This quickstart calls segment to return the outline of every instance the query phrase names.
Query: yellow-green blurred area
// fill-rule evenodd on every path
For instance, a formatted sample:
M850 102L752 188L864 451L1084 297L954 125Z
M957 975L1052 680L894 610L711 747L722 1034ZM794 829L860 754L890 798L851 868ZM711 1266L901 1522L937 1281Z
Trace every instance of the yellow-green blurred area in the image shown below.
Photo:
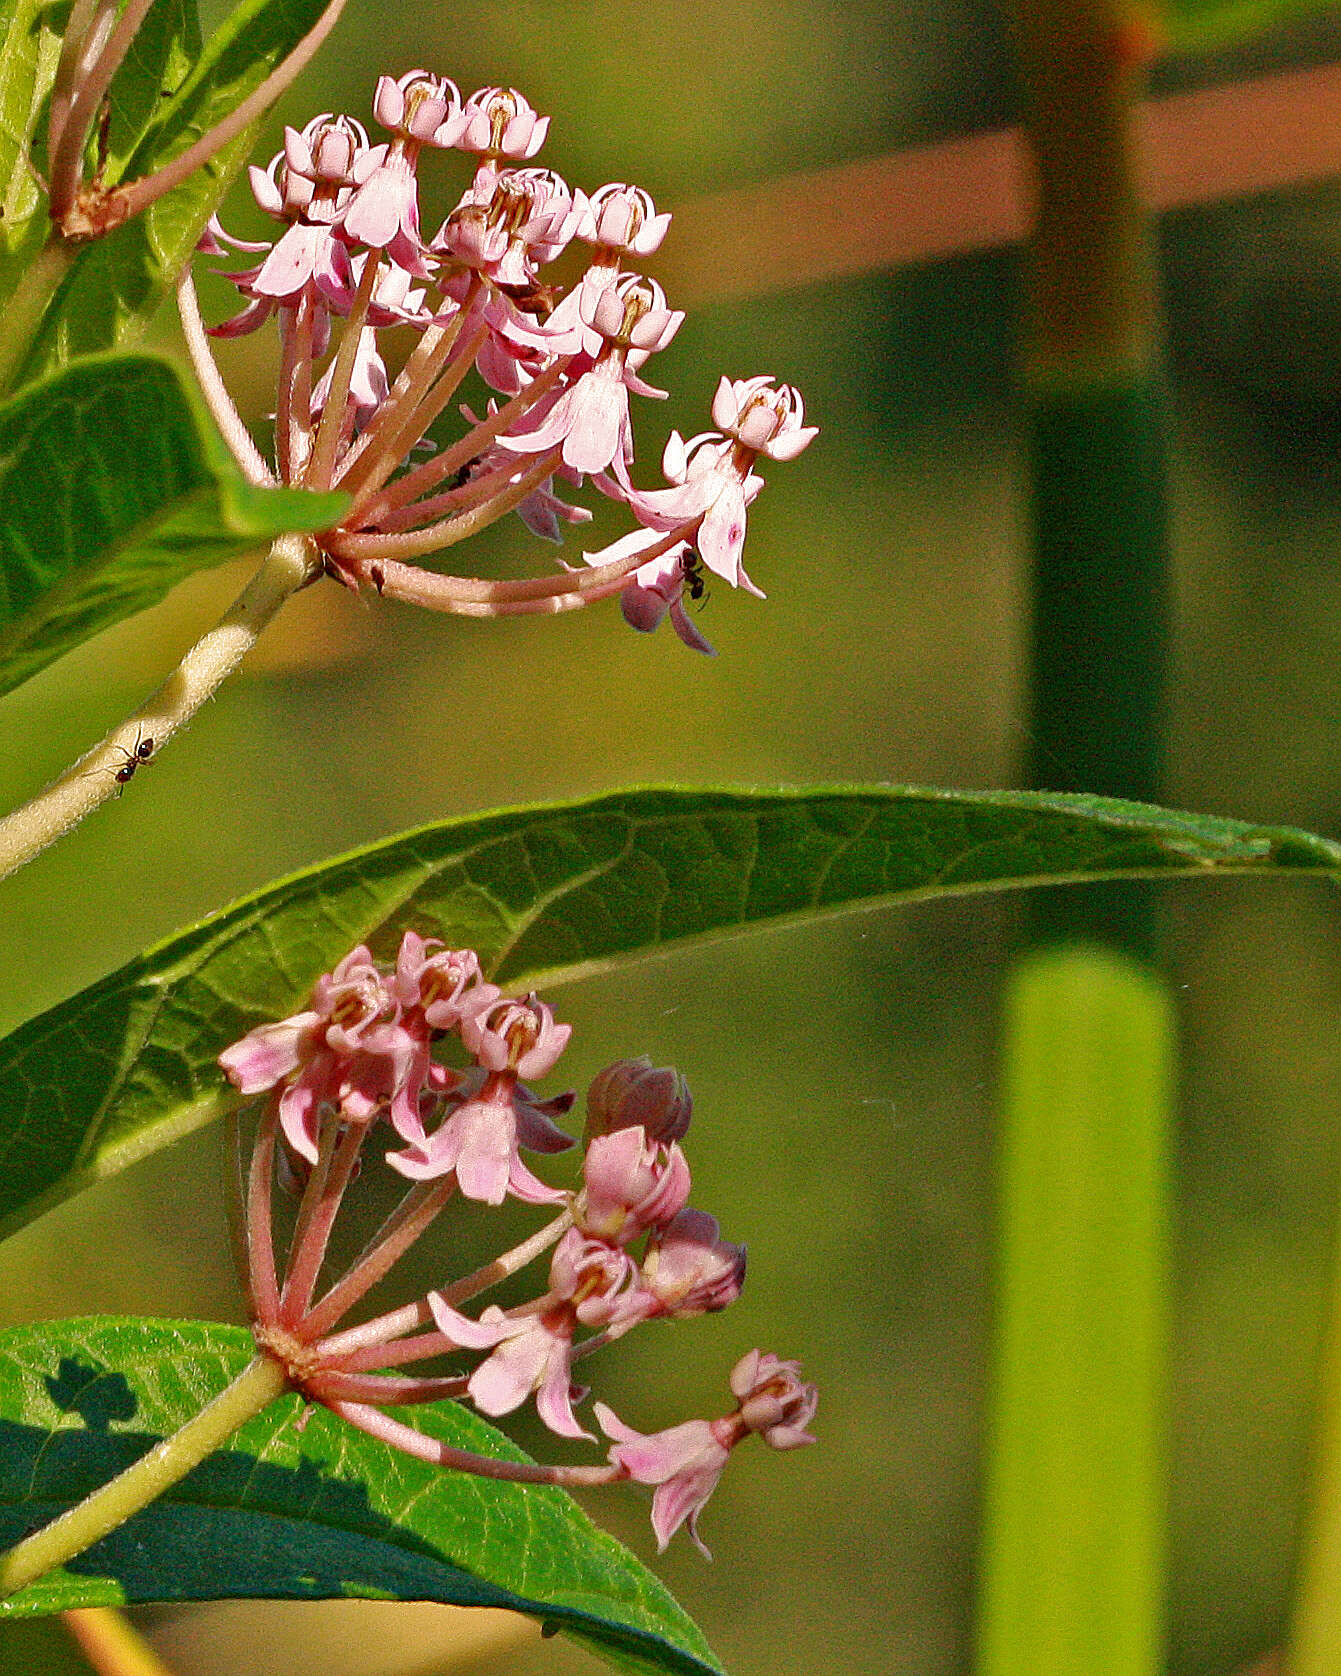
M717 659L626 629L612 605L552 620L466 623L355 600L326 582L301 597L188 732L73 835L0 890L0 1026L11 1027L193 918L291 868L422 821L494 806L655 781L764 784L869 779L976 787L1017 785L1025 752L1023 472L1009 390L1016 257L1003 253L698 311L648 373L674 393L635 413L646 485L669 425L702 430L717 374L767 371L799 385L824 434L797 464L776 470L752 514L747 560L767 602L714 585L700 619ZM695 1199L751 1250L745 1297L725 1316L632 1336L599 1369L598 1392L641 1429L716 1410L733 1359L756 1343L799 1358L823 1389L816 1448L783 1456L743 1449L702 1522L716 1562L707 1567L682 1537L656 1563L640 1490L590 1497L591 1508L667 1577L736 1676L791 1672L948 1676L967 1668L988 1321L994 1028L1017 910L992 899L919 907L690 951L556 994L576 1033L565 1074L578 1087L614 1055L643 1052L681 1066L693 1086ZM1309 1399L1339 1172L1341 916L1328 888L1240 881L1166 888L1160 896L1185 1033L1177 1165L1171 1672L1227 1672L1279 1641L1298 1509ZM1341 829L1341 188L1184 212L1163 227L1176 395L1176 646L1166 803L1319 829ZM472 86L514 83L555 120L543 160L583 187L631 178L672 209L698 194L1010 119L1016 107L1003 28L980 0L850 4L385 6L354 0L284 117L342 108L366 120L375 76L424 65ZM7 1323L90 1310L242 1318L227 1256L216 1132L202 1132L50 1215L0 1250L0 1308ZM423 1607L254 1604L138 1614L180 1676L592 1671L594 1660L510 1621ZM0 704L0 794L7 806L30 794L156 683L239 585L233 571L203 576L156 611L86 647ZM1183 85L1341 53L1341 28L1319 22L1231 58L1183 62L1163 79ZM270 408L276 340L267 332L220 350L249 421ZM476 574L553 561L514 521L457 555ZM400 1284L445 1279L458 1265L444 1236ZM433 162L441 214L465 176ZM238 194L224 218L239 233L260 227ZM0 1671L34 1657L0 1636ZM211 319L230 305L217 283L204 291Z

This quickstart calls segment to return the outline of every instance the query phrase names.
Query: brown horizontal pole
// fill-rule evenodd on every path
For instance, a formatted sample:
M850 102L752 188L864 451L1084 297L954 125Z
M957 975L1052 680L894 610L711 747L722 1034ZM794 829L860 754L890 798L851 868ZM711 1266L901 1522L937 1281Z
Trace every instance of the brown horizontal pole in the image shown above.
M1002 246L1022 239L1031 223L1031 190L1019 128L981 133L803 172L697 199L677 208L673 235L656 261L657 273L679 304L739 299ZM1142 109L1142 178L1147 203L1156 212L1303 185L1341 173L1341 64L1279 73L1218 88L1150 100Z

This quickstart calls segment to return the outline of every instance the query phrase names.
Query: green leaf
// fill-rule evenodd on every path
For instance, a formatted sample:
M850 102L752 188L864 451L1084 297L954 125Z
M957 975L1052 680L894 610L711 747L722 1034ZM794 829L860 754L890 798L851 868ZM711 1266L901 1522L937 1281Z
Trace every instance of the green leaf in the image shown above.
M112 186L148 175L185 150L256 88L319 18L325 0L243 0L200 52L195 0L162 0L151 13L113 84L105 185ZM25 382L61 367L73 357L111 348L139 334L188 260L206 222L252 150L254 125L176 189L115 232L78 248L19 373ZM0 7L3 54L0 59L0 185L4 214L0 229L0 304L12 292L47 235L46 199L35 183L27 158L45 167L45 109L61 43L50 27L50 0L4 0Z
M406 927L478 951L493 977L508 986L552 985L681 943L884 904L1022 885L1102 878L1341 873L1341 845L1302 832L1091 797L861 787L768 793L647 789L576 803L519 809L428 826L292 875L184 931L0 1040L0 1230L10 1232L46 1208L208 1121L232 1103L215 1056L249 1028L300 1009L316 976L362 940L386 958Z
M185 576L230 557L264 547L281 532L325 528L341 514L346 497L256 487L245 481L185 378L170 363L149 357L97 357L24 391L0 408L0 693L9 690L93 634L159 600Z
M244 1597L413 1599L520 1610L576 1637L623 1669L704 1676L720 1669L694 1624L655 1577L558 1489L489 1481L428 1466L362 1434L320 1408L298 1429L303 1400L295 1394L277 1400L235 1434L227 1445L113 1535L0 1605L0 1621L75 1607ZM248 1361L255 1347L245 1329L209 1323L87 1317L0 1332L0 1545L8 1546L115 1475L198 1412ZM400 1417L432 1436L474 1452L515 1460L527 1459L500 1433L454 1403L400 1410Z

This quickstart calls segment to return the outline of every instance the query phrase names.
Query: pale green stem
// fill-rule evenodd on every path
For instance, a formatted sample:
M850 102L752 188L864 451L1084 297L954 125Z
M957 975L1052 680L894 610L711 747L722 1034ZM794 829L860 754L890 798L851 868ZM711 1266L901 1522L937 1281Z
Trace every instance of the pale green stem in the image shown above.
M49 1524L17 1544L0 1561L0 1599L12 1595L83 1552L167 1491L287 1388L288 1372L269 1356L257 1355L231 1384L180 1429L123 1472Z
M215 627L205 633L154 695L36 797L0 820L0 879L22 866L116 792L120 785L115 776L139 741L152 740L155 752L177 732L232 672L288 598L316 574L314 550L307 537L289 534L276 540L264 564Z
M1341 1667L1341 1244L1333 1258L1332 1291L1317 1404L1310 1483L1283 1676L1334 1676Z
M32 343L53 297L75 257L76 247L53 234L24 271L15 290L4 304L4 329L0 336L0 394L7 393Z

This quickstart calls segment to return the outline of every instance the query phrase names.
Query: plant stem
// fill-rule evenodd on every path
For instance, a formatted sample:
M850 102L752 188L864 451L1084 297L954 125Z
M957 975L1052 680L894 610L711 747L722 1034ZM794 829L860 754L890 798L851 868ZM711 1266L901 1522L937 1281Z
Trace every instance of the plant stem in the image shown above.
M5 303L4 330L0 335L0 395L7 394L57 289L74 260L76 247L64 240L53 230L46 243L24 271L14 291Z
M15 1545L0 1561L0 1598L9 1597L90 1547L171 1488L265 1406L285 1391L288 1380L287 1371L271 1357L258 1354L228 1386L178 1431L102 1487L43 1528Z
M1341 1667L1341 1236L1333 1256L1332 1286L1318 1395L1308 1495L1283 1676L1333 1676Z
M183 726L228 677L284 603L315 574L314 548L307 537L289 534L277 539L263 565L217 624L202 637L149 700L117 726L45 790L0 821L0 879L24 865L120 789L115 775L139 740L152 739L156 751Z
M1175 1034L1170 988L1148 964L1154 940L1149 893L1128 887L1040 892L1030 900L1032 941L1046 946L1020 960L1008 990L998 1168L999 1271L978 1625L979 1676L1091 1676L1098 1671L1155 1676L1161 1661L1166 1474L1162 1408L1168 1312L1168 1141ZM1014 0L1036 190L1036 218L1021 350L1032 501L1033 601L1030 783L1155 801L1162 757L1168 558L1165 445L1150 227L1137 190L1136 105L1152 40L1131 0Z
M169 1668L120 1611L109 1607L69 1609L60 1615L64 1628L98 1676L171 1676Z

